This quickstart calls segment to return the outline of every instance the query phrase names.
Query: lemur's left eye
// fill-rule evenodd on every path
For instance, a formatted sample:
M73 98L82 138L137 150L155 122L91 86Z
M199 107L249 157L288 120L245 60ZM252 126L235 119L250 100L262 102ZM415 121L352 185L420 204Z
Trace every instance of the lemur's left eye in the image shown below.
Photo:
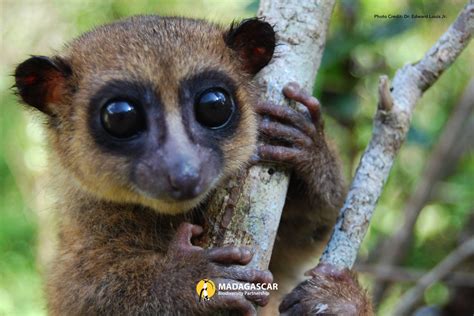
M204 126L213 129L218 129L227 125L235 111L235 105L232 98L225 90L218 88L211 88L198 95L195 102L195 113L197 121Z
M123 139L133 137L145 129L145 119L142 111L135 105L130 102L123 100L116 100L105 104L101 111L101 122L105 130L112 136Z

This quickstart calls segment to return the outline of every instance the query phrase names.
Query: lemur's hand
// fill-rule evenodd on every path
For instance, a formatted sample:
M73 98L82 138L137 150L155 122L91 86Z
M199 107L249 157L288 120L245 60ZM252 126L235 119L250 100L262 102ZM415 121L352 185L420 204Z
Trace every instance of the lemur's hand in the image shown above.
M341 270L329 265L321 265L305 273L309 276L312 276L312 278L299 284L292 292L286 295L279 308L282 315L348 315L355 315L364 316L373 315L371 303L366 291L360 286L354 273L347 269Z
M323 133L323 122L321 118L321 107L318 100L299 87L297 83L292 82L286 85L283 91L284 95L290 99L303 104L307 109L310 115L306 115L290 107L264 102L258 104L256 110L261 116L259 127L260 137L264 140L264 144L260 145L257 153L260 160L265 161L274 161L290 165L299 176L304 176L305 169L314 151L318 149L320 143L325 141Z
M288 195L296 200L305 199L312 207L337 209L341 206L344 189L344 185L338 161L327 142L324 133L324 126L321 114L321 107L318 100L306 92L295 83L288 83L283 90L285 96L301 104L308 110L306 114L292 108L267 102L259 103L255 109L261 115L259 125L260 137L263 142L258 147L256 160L275 162L290 166L293 172L290 188Z
M203 231L202 227L183 222L179 227L174 238L170 244L163 276L166 277L166 271L173 270L182 270L177 275L182 277L181 283L178 290L188 289L191 293L187 295L182 293L172 297L183 297L187 299L196 299L194 314L206 314L221 310L237 310L246 315L256 315L256 311L252 303L262 306L266 305L269 299L268 295L243 296L239 295L217 295L217 293L208 300L201 300L195 291L196 285L201 279L208 279L214 282L216 287L221 283L231 284L236 283L270 283L274 280L272 274L268 271L263 271L245 267L251 260L253 255L249 249L241 247L228 247L205 249L192 245L191 239L200 235Z

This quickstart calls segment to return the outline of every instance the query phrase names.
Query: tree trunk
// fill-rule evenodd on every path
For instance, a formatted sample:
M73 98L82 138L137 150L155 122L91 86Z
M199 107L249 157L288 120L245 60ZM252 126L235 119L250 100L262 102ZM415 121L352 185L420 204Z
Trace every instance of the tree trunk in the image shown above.
M230 181L213 196L207 213L209 221L204 242L205 246L210 247L229 245L247 245L254 250L254 258L249 265L255 268L264 269L268 267L288 187L289 173L280 167L269 165L258 165L242 172ZM326 39L326 35L330 18L335 2L331 0L308 1L304 3L297 0L262 0L258 15L276 27L278 44L273 61L258 74L257 83L261 90L261 98L284 106L288 104L282 94L283 85L291 81L296 81L307 90L312 91L315 77L321 61Z

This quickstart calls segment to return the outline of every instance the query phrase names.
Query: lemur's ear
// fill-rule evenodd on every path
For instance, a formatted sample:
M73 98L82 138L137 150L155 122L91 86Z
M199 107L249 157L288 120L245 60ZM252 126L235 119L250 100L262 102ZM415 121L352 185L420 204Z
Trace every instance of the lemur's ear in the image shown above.
M49 115L53 115L54 111L51 107L52 104L57 104L64 95L67 77L71 75L71 69L61 58L51 58L43 56L33 56L18 65L15 71L15 86L18 94L25 103L36 108L41 111Z
M247 19L238 24L232 23L229 29L224 35L224 39L227 46L237 52L243 64L244 70L254 75L270 62L274 52L276 41L274 28L269 23L257 18L253 18L251 19Z

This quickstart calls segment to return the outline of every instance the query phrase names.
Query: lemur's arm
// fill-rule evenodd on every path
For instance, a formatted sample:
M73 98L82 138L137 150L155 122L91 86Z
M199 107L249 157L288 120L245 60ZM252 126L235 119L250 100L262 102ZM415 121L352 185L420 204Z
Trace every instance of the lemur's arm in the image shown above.
M52 315L172 315L195 315L212 314L219 310L236 310L246 315L255 315L255 305L264 305L269 301L266 295L236 296L214 295L211 300L201 301L196 289L198 282L205 278L211 279L217 286L221 283L231 284L240 282L257 283L272 282L272 275L267 271L260 271L246 267L252 258L250 249L234 247L205 249L192 245L191 239L201 234L202 227L183 222L175 231L161 226L162 237L152 233L159 219L150 214L146 217L124 211L117 211L115 215L111 209L107 213L115 219L100 226L83 226L88 221L83 219L81 228L63 225L63 237L60 244L60 255L53 266L52 277L48 281L49 310ZM130 240L130 236L139 236L143 238ZM169 240L164 236L175 235Z
M338 158L325 137L321 112L321 107L318 101L303 90L297 84L291 83L284 88L284 94L289 98L304 105L308 109L309 116L290 108L267 103L260 103L256 110L261 114L260 131L265 143L259 147L258 152L260 159L286 164L292 168L292 172L287 199L280 224L271 264L271 269L276 279L281 285L280 289L284 291L296 285L295 280L301 279L303 267L316 264L322 247L335 222L345 194L345 187ZM280 311L295 315L304 315L322 313L370 315L371 310L370 299L358 283L355 274L349 271L339 271L326 266L325 269L320 268L311 270L312 279L299 284L284 300L280 307Z

